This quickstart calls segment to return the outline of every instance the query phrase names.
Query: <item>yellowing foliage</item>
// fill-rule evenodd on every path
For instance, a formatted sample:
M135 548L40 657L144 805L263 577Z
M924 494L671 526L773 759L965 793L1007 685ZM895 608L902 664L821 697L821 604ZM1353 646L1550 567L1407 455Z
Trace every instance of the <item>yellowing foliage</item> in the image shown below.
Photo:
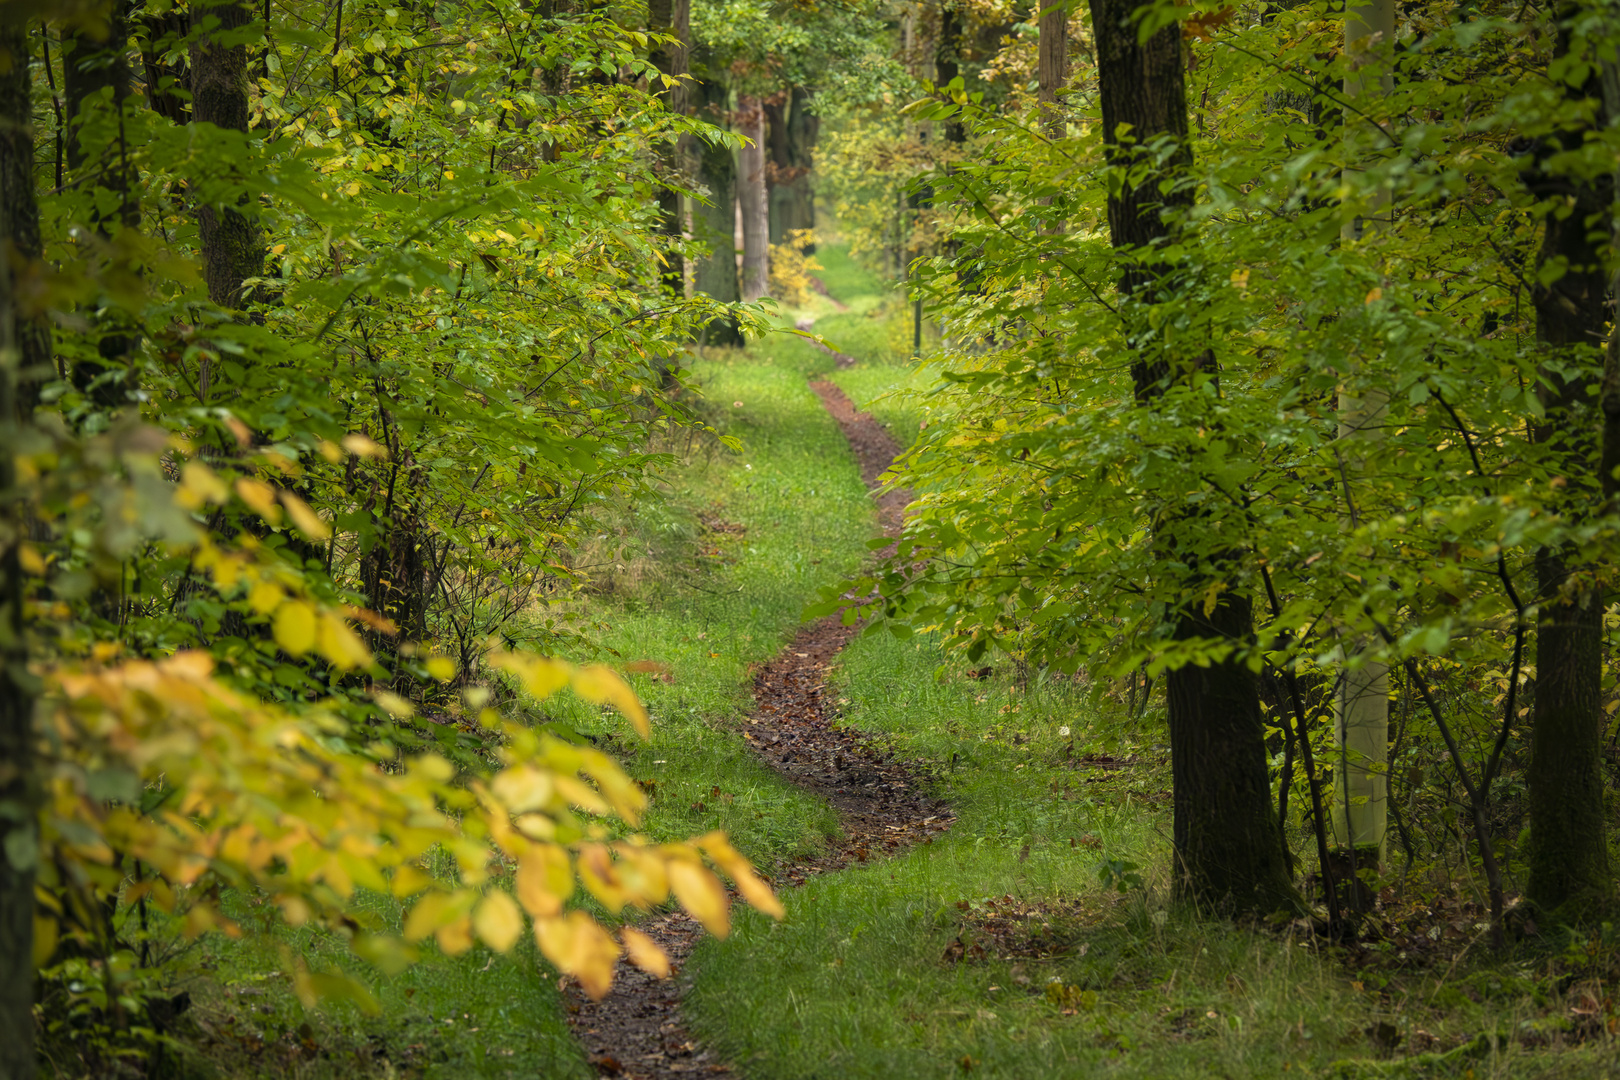
M184 650L165 659L113 661L109 651L96 658L65 661L44 673L45 799L39 861L41 911L62 915L66 895L75 892L143 898L180 918L188 933L243 931L222 909L218 884L263 893L295 926L313 919L346 930L356 953L389 971L414 958L412 944L432 938L443 952L457 954L480 942L501 953L514 947L531 924L541 953L597 996L606 992L621 945L585 913L565 908L578 884L610 910L647 909L674 897L717 935L728 930L727 896L702 854L732 877L751 903L780 917L781 906L718 832L685 844L654 844L638 835L608 843L599 816L636 823L647 797L610 757L591 748L576 747L485 710L479 721L504 735L498 771L460 783L450 762L434 754L381 761L354 751L340 738L345 722L319 706L296 712L247 696L220 680L210 653ZM371 666L373 657L341 611L304 594L251 546L231 551L199 538L193 562L221 588L245 587L256 609L270 616L275 643L292 655L315 653L340 671ZM589 700L613 704L646 734L648 715L623 680L608 669L512 652L490 657L541 699L568 685ZM400 937L360 930L345 918L359 888L413 900ZM370 994L346 978L295 972L300 996L342 994L366 1004ZM204 465L188 463L179 499L220 499L226 489ZM235 495L266 516L281 509L269 484L237 482ZM649 971L668 970L649 938L625 935L634 962ZM435 879L423 865L434 850L453 857L457 882ZM58 939L57 919L46 915L37 932L40 943ZM129 859L143 869L138 883L126 880Z

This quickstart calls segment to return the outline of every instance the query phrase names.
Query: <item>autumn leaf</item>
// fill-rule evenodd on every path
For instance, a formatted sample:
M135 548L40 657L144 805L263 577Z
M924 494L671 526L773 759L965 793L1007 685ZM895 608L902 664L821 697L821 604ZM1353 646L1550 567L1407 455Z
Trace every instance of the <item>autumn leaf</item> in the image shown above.
M473 915L473 926L479 938L497 952L506 953L516 942L523 931L523 917L516 902L505 892L497 889L488 892Z
M514 889L519 902L530 915L539 918L554 916L561 911L562 903L573 893L574 881L568 854L560 846L549 844L538 844L521 854L514 882Z
M561 971L579 979L587 994L594 1000L603 997L611 986L614 965L621 951L619 946L606 931L586 914L576 910L559 917L536 920L536 935L541 953Z
M671 972L668 958L660 946L650 937L644 933L631 927L621 927L620 936L629 960L637 967L661 979L668 978Z
M729 932L729 906L725 892L718 879L709 871L694 861L672 859L667 866L671 888L681 905L712 934L719 938L725 938Z
M644 738L650 735L649 719L645 709L627 684L612 670L602 665L591 665L574 671L572 682L573 689L587 700L596 703L607 703L615 706L630 719L637 732Z
M278 646L293 656L301 656L316 645L316 614L311 605L302 601L290 600L282 603L276 608L272 628L273 636Z

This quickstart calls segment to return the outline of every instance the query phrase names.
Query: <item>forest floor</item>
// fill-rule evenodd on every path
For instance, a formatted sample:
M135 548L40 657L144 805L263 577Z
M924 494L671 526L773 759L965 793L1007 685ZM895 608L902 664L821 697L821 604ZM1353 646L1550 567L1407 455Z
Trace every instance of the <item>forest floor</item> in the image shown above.
M663 501L622 505L585 552L599 586L589 603L535 618L572 618L610 663L654 662L632 680L654 718L648 741L593 705L556 698L545 718L612 752L653 796L641 830L661 841L722 829L775 885L789 913L781 923L738 906L725 941L701 935L679 915L658 911L639 918L680 955L676 979L621 986L628 1011L587 1004L528 948L437 957L392 975L365 970L335 933L281 929L268 945L204 938L194 949L188 1026L174 1045L188 1075L320 1078L731 1075L765 1078L922 1077L1620 1077L1615 934L1546 936L1490 954L1466 868L1422 865L1389 883L1389 905L1406 913L1381 936L1354 947L1327 946L1304 924L1232 926L1169 903L1170 778L1161 708L1128 711L1115 688L1043 676L1007 656L968 665L921 634L910 638L800 621L805 605L858 570L899 506L875 507L868 488L874 469L928 417L922 377L909 366L910 312L836 247L819 253L831 298L782 315L787 327L811 316L833 351L788 333L693 363L698 408L719 434L738 436L740 451L712 436L672 440ZM377 1015L343 1004L303 1010L282 975L292 957L316 970L343 968L375 987ZM840 426L852 413L822 381L877 418L852 443ZM377 897L375 922L398 926L399 904Z

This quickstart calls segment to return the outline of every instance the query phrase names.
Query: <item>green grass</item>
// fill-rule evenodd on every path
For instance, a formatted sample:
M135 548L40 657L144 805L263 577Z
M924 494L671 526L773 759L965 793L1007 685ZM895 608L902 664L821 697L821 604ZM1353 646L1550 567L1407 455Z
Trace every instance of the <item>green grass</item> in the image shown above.
M860 638L845 651L841 676L847 722L930 764L960 817L948 833L895 859L820 878L785 897L790 919L781 925L746 917L724 948L705 943L692 960L697 979L687 1010L701 1033L753 1075L773 1078L962 1076L965 1058L974 1076L1104 1075L1122 1077L1423 1076L1600 1077L1620 1069L1613 1042L1602 1038L1575 1049L1533 1051L1508 1039L1495 1051L1481 1035L1556 1039L1568 1016L1567 1003L1536 978L1546 953L1471 960L1449 971L1358 971L1278 930L1204 920L1168 902L1169 775L1151 725L1139 732L1114 709L1095 710L1077 687L1019 688L1013 678L972 682L947 663L945 683L934 679L942 660L929 643L876 635ZM996 936L974 935L1009 897L1018 905L1042 905L1018 940L1050 953L1047 958L997 958ZM1073 767L1063 726L1086 748L1143 759L1103 785ZM1104 860L1139 864L1142 886L1119 893L1099 880ZM1382 1023L1428 1053L1390 1059L1368 1034ZM983 960L946 959L952 941L987 948Z

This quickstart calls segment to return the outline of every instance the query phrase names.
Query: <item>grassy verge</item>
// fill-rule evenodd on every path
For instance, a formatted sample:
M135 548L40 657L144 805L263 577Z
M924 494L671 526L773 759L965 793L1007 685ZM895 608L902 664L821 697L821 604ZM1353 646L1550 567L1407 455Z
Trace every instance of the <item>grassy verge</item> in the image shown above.
M1043 683L1015 670L974 678L926 641L878 634L857 639L840 658L845 722L924 762L960 817L949 833L898 858L815 880L785 898L791 917L783 925L746 915L731 942L704 944L692 960L697 979L686 1010L701 1033L750 1075L786 1078L1102 1075L1126 1077L1601 1077L1620 1071L1620 1053L1610 1032L1604 949L1574 941L1496 957L1457 945L1453 964L1414 964L1389 941L1357 954L1323 948L1305 927L1240 927L1169 904L1170 776L1161 711L1136 720L1072 682ZM862 362L831 377L905 441L926 415L913 373L887 343L902 312L870 305L877 317L847 313L817 320L817 330ZM1433 932L1479 945L1479 926L1456 918L1434 923Z

